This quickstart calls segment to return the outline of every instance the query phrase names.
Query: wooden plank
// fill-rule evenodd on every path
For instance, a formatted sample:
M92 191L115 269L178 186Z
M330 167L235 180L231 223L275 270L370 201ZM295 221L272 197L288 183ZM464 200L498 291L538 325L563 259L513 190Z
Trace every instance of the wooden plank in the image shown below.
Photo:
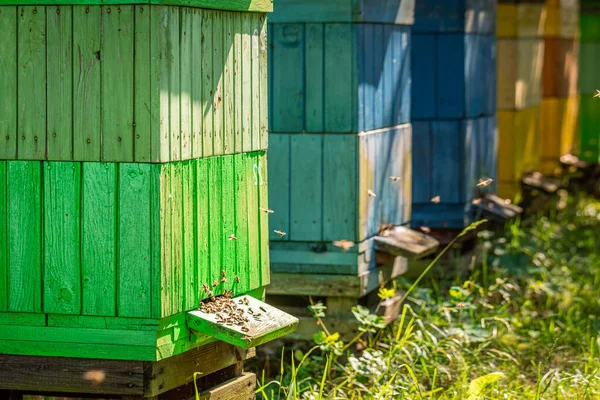
M9 227L8 234L8 310L18 312L42 312L42 306L42 226L42 199L41 162L14 161L7 164L7 197L8 207L7 222Z
M210 288L214 294L222 294L222 286L218 285L213 288L213 281L219 283L221 276L221 271L224 267L223 263L223 232L222 187L221 180L223 168L222 167L222 157L216 157L208 159L208 192L209 222L210 234L209 238L210 260L210 272L208 276Z
M46 93L48 97L47 106L47 160L72 160L73 154L73 64L72 7L49 7L47 9L46 33L47 37L47 52L46 56L47 68Z
M573 97L578 95L579 49L579 44L577 40L573 39L567 39L545 38L544 43L543 85L543 97Z
M181 160L182 148L181 125L181 83L180 70L181 66L180 43L180 15L181 9L176 7L167 7L168 16L166 46L165 50L168 62L167 66L169 105L168 111L169 119L168 125L170 134L169 145L169 161L175 161Z
M17 56L19 61L18 76L18 135L20 139L17 147L19 159L44 159L46 155L46 44L46 18L45 7L19 7L18 12L17 25L18 33L18 45Z
M324 128L323 100L324 76L324 45L323 41L324 29L324 25L320 24L306 24L305 29L305 45L306 59L311 61L305 64L305 76L304 80L305 84L305 118L304 125L307 132L323 132ZM285 71L280 71L285 75Z
M73 74L73 141L73 155L75 160L88 161L96 161L101 159L101 60L102 56L101 47L101 12L99 7L73 6L73 26L79 27L73 31L73 47L74 51Z
M62 314L79 314L81 310L81 295L80 236L81 206L80 202L81 192L81 164L69 162L49 162L44 164L44 201L43 205L44 215L44 240L43 244L44 252L44 265L43 288L44 312Z
M4 55L0 60L0 75L4 78L0 80L0 92L4 94L0 98L0 159L15 159L17 155L17 111L18 107L17 92L17 7L0 7L0 24L4 27L3 33L0 37L0 53Z
M189 8L184 8L180 10L180 72L180 100L181 124L180 128L181 136L181 160L188 160L192 157L193 143L192 112L193 99L192 82L192 75L195 71L192 64L193 48L193 9Z
M258 197L258 203L259 209L255 211L258 215L260 239L259 249L260 261L260 279L262 288L270 283L270 268L269 245L269 214L260 209L269 209L268 196L268 163L265 151L261 152L258 157L259 161L261 181L259 186Z
M60 315L47 315L47 323L46 316L42 315L38 316L42 319L41 325L46 325L52 327L75 328L103 329L104 330L121 330L150 331L155 332L159 331L159 324L157 319L136 318L116 317L94 316Z
M318 241L322 239L323 185L322 179L323 171L323 135L290 135L290 156L291 186L290 203L290 240L298 241L313 240Z
M134 13L133 6L108 6L103 9L102 16L102 53L101 57L102 107L102 152L101 156L103 161L112 161L131 162L134 158L134 129L133 125L134 113Z
M213 127L214 119L214 104L213 100L216 92L216 84L213 67L213 21L215 17L215 13L211 11L202 11L202 17L201 36L202 38L201 45L202 65L201 63L202 83L202 98L203 120L203 156L206 157L214 155L214 131Z
M223 154L232 154L235 150L235 135L234 114L235 100L234 73L234 14L226 12L223 14L223 29L221 37L223 57L223 67L221 71L223 78L223 97L222 101L223 105Z
M222 301L240 311L240 315L249 320L242 325L222 323L219 311L211 311L208 307L193 311L187 312L187 320L189 328L230 344L247 349L276 339L294 331L298 323L296 318L261 301L246 295Z
M439 242L433 238L420 232L401 226L396 226L393 230L387 231L374 238L374 245L376 250L382 252L395 256L403 256L410 260L419 259L431 254L435 252L439 246Z
M356 47L354 26L350 24L327 24L325 28L325 75L324 80L326 84L324 106L325 118L324 122L325 130L329 132L351 132L353 127L352 118L357 108L356 85L351 83L355 82L356 66L355 61Z
M323 195L323 240L330 241L345 239L346 240L357 241L359 232L357 227L359 190L358 181L358 138L354 135L325 135L323 145L323 188L335 188L335 190L324 190Z
M429 119L436 117L436 97L431 93L435 93L436 79L436 51L437 35L429 34L415 34L411 37L413 49L411 55L412 82L411 109L413 119Z
M133 131L134 139L133 141L134 161L139 162L151 162L152 130L151 93L151 73L152 69L151 62L151 47L150 16L151 12L150 7L141 5L133 7L134 29L134 65L133 118Z
M464 94L466 89L465 84L465 36L461 35L440 35L437 39L437 60L444 60L444 68L437 68L436 78L437 118L462 118L466 117L466 108L463 94L458 101L455 94L459 93Z
M172 307L172 313L178 313L183 311L184 296L185 292L183 279L184 275L183 262L183 226L184 222L183 203L183 163L170 163L168 167L170 171L170 185L171 207L170 213L171 223L171 230L167 234L170 239L171 253L170 278L171 280L170 295Z
M324 296L338 296L359 297L360 287L360 281L356 276L346 275L319 274L313 275L285 273L273 273L271 276L271 282L267 289L269 295L277 294L286 295L301 295Z
M385 126L383 114L384 110L384 73L385 69L384 64L383 29L383 25L379 24L373 24L372 37L365 38L365 42L367 43L371 42L373 47L373 57L370 61L374 70L375 74L372 81L369 83L374 86L373 111L373 126L367 128L367 130L377 129Z
M239 234L236 230L236 203L238 200L235 183L234 156L226 156L222 157L221 194L221 209L222 219L221 226L222 256L222 269L226 274L225 278L228 282L222 282L221 270L219 276L214 278L219 280L220 286L223 290L235 288L236 264L238 260L238 240L232 240L229 236L233 234L239 240Z
M151 217L150 190L152 169L157 167L146 164L121 164L118 173L119 191L118 208L118 222L117 305L117 312L119 316L132 317L151 317L151 300L150 239Z
M436 121L432 123L432 146L431 151L435 158L433 165L432 176L432 191L433 196L440 196L442 202L447 203L458 203L464 200L464 190L460 189L464 183L464 178L461 167L464 162L464 156L461 145L464 141L460 123L452 121Z
M161 317L166 317L174 314L171 293L173 284L172 282L171 241L172 223L171 214L173 198L171 192L171 176L172 164L165 164L160 167L160 250L161 262L160 261L161 281L160 287L161 289L161 305L162 312Z
M191 75L191 138L192 146L191 157L195 159L202 156L203 137L202 136L204 108L203 94L202 92L203 78L202 63L203 59L202 46L202 26L203 10L193 9L191 12L191 24L189 34L191 37L191 68L195 71Z
M252 25L252 44L251 48L252 62L252 88L252 112L251 116L252 128L252 150L256 150L260 149L261 137L260 108L260 33L264 20L259 17L251 19Z
M475 204L476 213L480 213L484 218L501 223L505 223L515 218L523 213L523 209L495 195L487 195L483 197Z
M269 71L268 67L267 44L267 21L266 16L258 16L259 42L259 50L258 65L259 71L258 75L259 83L259 112L253 117L259 120L259 139L258 146L254 150L266 150L268 146L268 115L269 111L268 88L268 75Z
M151 277L151 316L154 318L160 318L163 314L163 306L162 297L164 288L162 282L162 253L163 249L162 236L163 238L162 221L163 216L162 209L162 195L161 178L164 167L154 167L150 176L150 253L151 267L150 271Z
M590 95L582 95L580 100L581 104L581 111L579 120L580 128L579 132L580 136L580 145L581 147L579 156L582 160L593 163L598 163L600 160L600 134L599 130L600 122L600 103Z
M225 122L223 97L224 93L224 74L223 74L225 62L223 51L223 36L225 20L223 13L219 12L212 12L213 15L212 20L212 64L213 84L212 91L213 125L213 145L214 155L220 155L224 154L224 124Z
M252 178L250 183L247 188L248 208L248 212L247 217L248 221L249 253L249 288L252 290L261 286L261 272L260 246L259 201L259 185L262 180L260 172L264 171L260 158L257 155L257 153L251 153L243 156L246 162L246 169Z
M206 284L210 289L212 281L210 279L211 275L210 242L210 224L209 181L208 166L212 161L209 159L201 159L196 161L196 198L197 202L196 206L197 230L196 238L197 246L197 258L198 256L197 266L198 288ZM199 297L203 299L209 297L205 290L199 291Z
M0 161L0 311L6 311L8 303L8 280L7 282L9 268L8 261L8 203L7 189L8 185L7 168L7 161Z
M249 212L248 207L248 199L247 194L249 186L253 183L251 180L251 176L247 168L244 156L240 155L234 155L235 184L235 191L236 195L235 208L235 231L238 239L237 244L237 258L233 268L235 271L233 276L228 276L229 280L234 282L233 284L235 293L246 293L249 289L250 280L249 247L250 242L248 221L247 216ZM239 278L238 283L235 276Z
M132 394L142 394L144 381L143 363L138 361L120 361L93 359L80 359L60 357L36 357L0 355L0 386L18 390L31 390L32 381L36 381L36 389L45 392L71 392L78 393L95 391L96 392ZM88 371L102 371L104 379L92 388L90 380L85 378ZM38 368L45 370L45 374L40 374ZM37 368L31 368L35 364Z
M153 4L174 5L205 8L221 10L242 11L247 11L261 13L273 11L273 2L269 0L192 0L151 0L150 2Z
M291 158L290 145L292 139L292 135L286 134L270 134L270 144L268 154L270 162L273 167L268 170L268 177L270 182L269 189L269 203L274 212L270 217L271 227L269 238L272 241L286 241L290 239L288 235L281 237L272 231L276 229L285 232L290 232L290 207L291 169L290 162Z
M18 313L2 312L0 315L0 325L4 325L17 326L23 325L46 326L46 317L44 314L24 313Z
M183 233L182 237L183 257L183 272L182 276L183 296L183 310L188 310L198 306L201 284L198 280L197 260L198 256L196 253L197 218L196 213L205 211L199 210L196 204L196 161L188 161L183 163L182 183L183 187L182 204L183 202L182 225Z

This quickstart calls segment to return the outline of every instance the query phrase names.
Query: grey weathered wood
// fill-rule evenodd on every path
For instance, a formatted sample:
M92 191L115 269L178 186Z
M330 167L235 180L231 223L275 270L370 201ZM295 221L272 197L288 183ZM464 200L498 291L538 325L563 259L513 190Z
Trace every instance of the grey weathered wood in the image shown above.
M520 207L511 203L507 203L507 201L495 195L486 195L473 201L474 209L475 213L480 212L483 218L497 221L503 223L515 218L523 213L523 209Z
M544 177L541 173L537 172L533 172L524 175L522 179L522 184L527 187L539 190L549 194L553 194L557 192L560 187L560 184L557 179L549 177Z
M255 374L246 372L241 374L239 377L232 379L210 390L200 393L200 400L240 400L244 399L250 400L254 399L254 396L256 384L256 378Z
M386 253L396 256L401 256L411 260L420 259L435 252L439 246L439 242L430 236L403 226L399 226L386 231L374 238L375 251Z

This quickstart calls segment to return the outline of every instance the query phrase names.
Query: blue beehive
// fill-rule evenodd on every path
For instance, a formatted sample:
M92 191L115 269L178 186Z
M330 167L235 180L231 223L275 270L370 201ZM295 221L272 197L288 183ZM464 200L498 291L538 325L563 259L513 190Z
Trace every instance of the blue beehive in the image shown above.
M269 121L270 205L274 212L270 217L270 228L286 232L285 237L273 232L270 239L272 278L269 293L293 295L320 295L318 285L305 283L312 277L300 280L296 274L314 274L321 277L320 288L329 287L328 296L360 297L378 286L372 239L383 225L399 225L409 221L411 202L411 127L410 122L411 40L414 0L281 0L269 20L269 72L270 108ZM345 253L331 244L340 240L352 241L357 244ZM387 274L387 280L399 270Z
M413 202L411 222L413 226L427 226L437 228L462 228L470 222L470 207L475 194L475 186L482 177L496 178L496 117L495 0L470 1L466 0L421 0L416 3L412 42L412 108L411 117L413 125ZM430 200L438 196L441 202L435 203Z

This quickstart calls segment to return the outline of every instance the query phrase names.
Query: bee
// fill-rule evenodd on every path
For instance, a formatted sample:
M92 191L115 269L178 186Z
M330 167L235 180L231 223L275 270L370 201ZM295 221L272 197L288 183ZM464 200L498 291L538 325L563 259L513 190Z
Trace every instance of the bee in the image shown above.
M506 205L507 205L511 204L511 200L509 199L505 199L505 201L504 201Z
M228 238L229 240L234 241L235 241L239 239L233 234L231 234Z
M478 199L474 199L472 202L473 205L476 205L481 203L482 201L482 199L480 198L476 198Z
M214 282L213 280L212 286L214 287L218 286L218 282L215 280Z
M285 236L287 234L284 232L279 230L275 230L273 231L281 237Z
M493 181L492 179L488 179L484 180L483 179L479 179L479 183L476 184L477 187L484 187L490 185Z
M260 211L261 211L268 214L274 213L274 211L273 210L261 207L260 206Z
M203 291L204 293L208 293L210 290L209 285L207 284L203 284Z
M221 271L221 276L224 277L226 277L226 271L224 270Z
M224 277L221 279L221 283L225 283L229 281L228 280L226 277Z
M392 176L389 178L393 181L397 181L401 180L401 177L396 176Z
M214 295L212 291L210 289L207 294L208 294L208 295L211 299L212 300L214 301L214 297L213 297Z
M600 96L600 90L596 89L596 94L594 94L593 98L599 98Z
M240 283L240 279L239 276L236 275L234 278L234 279L236 283Z
M244 336L243 339L244 340L248 343L251 343L252 339L252 338L248 336Z
M374 197L376 197L376 195L370 188L367 192L369 196Z
M441 199L440 200L440 196L435 196L435 197L431 199L431 202L435 204L436 204L440 203Z
M421 226L420 229L422 231L425 233L430 233L431 231L431 229L425 226Z
M343 240L340 240L332 242L333 245L340 248L345 252L349 250L351 248L355 246L355 244L354 242L342 239Z
M249 328L245 327L247 326L242 326L241 329L243 332L249 332Z
M267 311L264 307L260 306L259 305L260 310L266 313Z

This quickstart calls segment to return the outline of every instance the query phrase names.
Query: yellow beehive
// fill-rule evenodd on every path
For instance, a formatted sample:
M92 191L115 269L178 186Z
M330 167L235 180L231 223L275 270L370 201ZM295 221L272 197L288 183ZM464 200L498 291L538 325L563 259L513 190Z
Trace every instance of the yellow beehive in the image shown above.
M554 174L558 165L558 161L561 155L574 152L577 147L578 115L579 109L579 97L571 98L544 98L541 105L540 131L541 131L540 149L541 153L541 164L540 171L544 174Z

